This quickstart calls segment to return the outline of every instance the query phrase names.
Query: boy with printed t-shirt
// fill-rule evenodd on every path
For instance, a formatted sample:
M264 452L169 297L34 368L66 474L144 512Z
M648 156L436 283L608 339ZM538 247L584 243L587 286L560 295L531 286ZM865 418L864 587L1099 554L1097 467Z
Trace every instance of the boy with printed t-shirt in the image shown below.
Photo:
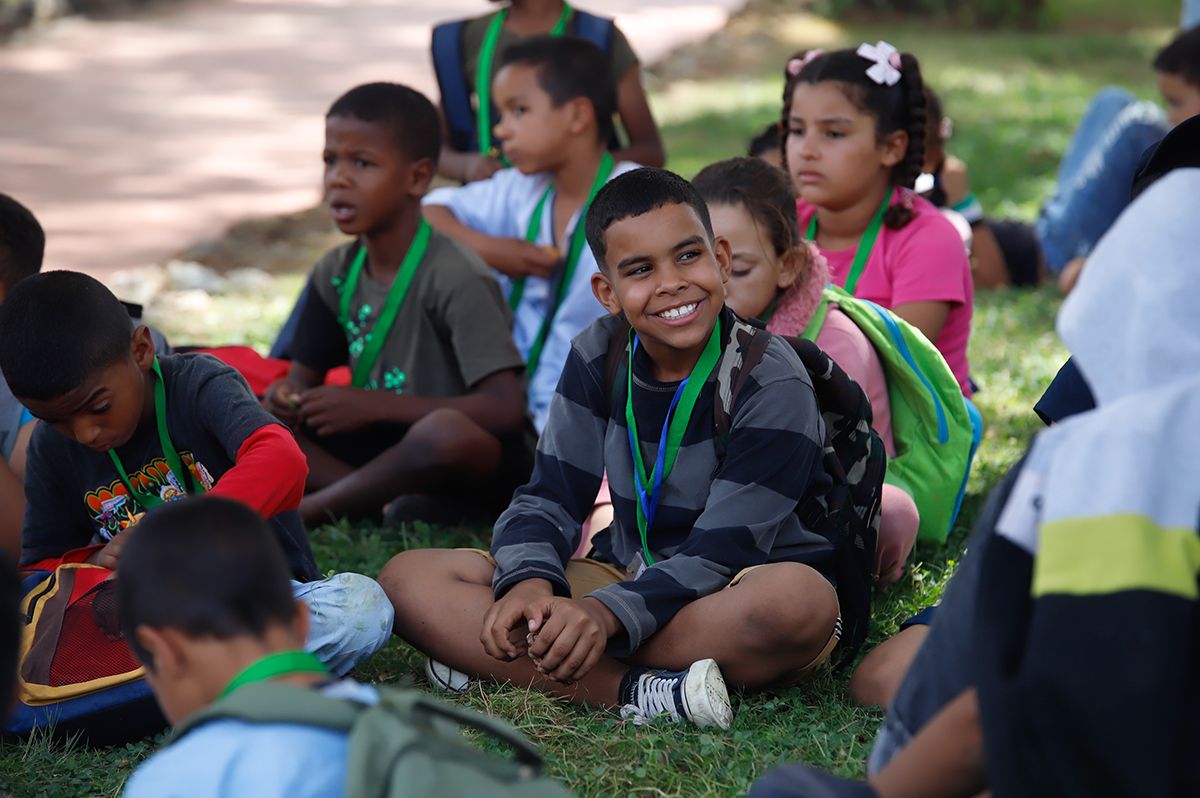
M384 645L391 627L391 609L375 581L352 573L320 579L297 508L307 471L304 457L287 431L258 404L239 374L206 355L156 356L149 329L141 324L131 331L129 314L112 293L92 277L62 270L29 277L14 289L0 308L0 366L13 393L40 421L30 443L25 482L26 511L22 533L21 565L49 569L63 563L89 562L118 572L128 531L151 508L196 493L237 498L269 520L288 559L295 595L308 603L313 618L308 644L335 672L344 673Z
M289 375L268 388L265 405L293 428L310 464L308 494L299 507L306 522L319 523L336 516L371 516L396 496L452 493L498 511L530 473L533 439L526 415L522 379L522 361L511 340L510 315L485 265L472 253L423 222L419 203L434 175L441 141L436 109L420 92L398 84L374 83L356 87L334 102L326 115L325 195L338 229L356 238L330 251L315 265L301 308ZM349 364L353 375L351 387L321 385L329 368Z
M638 166L628 162L615 163L606 149L615 91L600 51L587 41L567 37L538 39L508 48L500 59L492 94L501 118L494 131L514 168L499 171L488 180L431 192L422 203L429 224L469 246L494 268L515 317L513 339L526 362L530 411L539 432L544 427L550 403L573 337L604 312L591 294L590 281L597 263L586 245L582 221L592 197L606 181Z
M839 608L835 589L820 571L833 553L827 540L804 527L796 512L798 504L821 499L831 483L821 464L825 428L807 371L787 342L771 337L761 361L745 376L732 408L729 432L720 455L713 426L717 375L736 374L747 338L757 333L724 307L724 283L731 267L728 241L714 237L706 205L692 185L668 171L643 168L617 178L599 192L587 216L587 237L602 270L591 278L595 294L609 313L574 340L536 455L534 475L496 523L491 552L418 550L395 556L379 577L397 609L396 631L428 654L427 675L440 687L462 690L470 676L530 685L577 703L620 709L639 722L658 716L727 728L732 720L724 678L748 690L793 683L826 661L836 645ZM605 470L610 480L615 522L594 539L589 559L570 560ZM611 350L626 367L610 377Z

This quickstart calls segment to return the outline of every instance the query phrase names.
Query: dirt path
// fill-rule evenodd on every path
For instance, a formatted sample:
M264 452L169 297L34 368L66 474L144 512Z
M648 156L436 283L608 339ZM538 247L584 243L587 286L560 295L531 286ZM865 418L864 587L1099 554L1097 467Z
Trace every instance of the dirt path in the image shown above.
M428 30L435 21L483 11L479 0L197 0L132 20L105 22L67 20L36 36L0 49L0 191L12 194L33 209L48 231L47 268L79 268L98 274L160 260L197 239L217 234L234 220L296 210L316 203L323 111L338 93L357 83L381 79L399 80L436 94L428 54ZM591 6L616 17L644 62L652 62L673 47L715 31L741 0L608 0Z

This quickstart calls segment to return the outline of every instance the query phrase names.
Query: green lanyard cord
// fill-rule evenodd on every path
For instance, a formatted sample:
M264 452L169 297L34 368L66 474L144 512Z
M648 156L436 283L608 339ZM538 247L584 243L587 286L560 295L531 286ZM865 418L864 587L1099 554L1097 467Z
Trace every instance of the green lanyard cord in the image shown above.
M432 230L426 221L422 220L390 289L387 298L373 329L365 338L364 349L352 368L352 385L357 388L364 388L384 346L423 258L428 248ZM349 269L341 290L339 322L346 332L348 339L352 337L350 326L350 314L353 297L365 265L367 252L364 244L359 250Z
M875 242L883 224L883 219L887 209L890 205L894 192L894 188L889 188L880 206L872 218L867 228L860 239L850 271L843 287L846 292L853 295L858 282L865 268ZM805 234L805 240L815 241L818 228L817 214L814 212Z
M828 299L823 297L820 303L800 336L806 340L815 341L820 332L823 327L829 308L829 303Z
M490 85L492 78L492 69L500 34L508 14L508 8L503 8L493 17L486 31L479 54L476 71L475 90L477 100L476 121L478 152L490 157L504 157L498 152L493 152L492 131L493 123L491 106ZM564 3L562 14L548 35L552 37L561 37L565 31L573 10L569 3Z
M721 327L719 318L700 356L686 380L673 415L668 410L669 422L665 443L665 453L661 450L664 443L660 440L660 450L653 473L647 473L641 450L633 404L633 365L636 337L631 329L628 350L627 390L625 414L636 473L635 480L640 480L640 485L662 487L673 469L684 436L700 393L720 358L721 350ZM648 547L648 533L650 522L640 496L637 505L637 523L646 566L653 565L655 561ZM652 488L654 492L651 502L656 508L658 489Z
M586 243L586 215L595 196L607 181L615 166L612 156L607 152L602 156L597 173L586 200L579 210L560 277L558 288L529 351L526 368L527 376L532 377L538 367L543 349L554 319L572 284L582 252ZM544 211L553 190L553 184L546 188L535 208L526 231L526 240L535 244L541 231ZM513 278L508 300L510 308L515 313L523 298L526 277Z
M326 676L330 675L328 668L313 654L302 651L285 651L266 656L252 663L233 678L218 698L227 697L241 687L251 683L263 681L287 675L300 674L314 674Z
M175 477L183 491L187 492L190 486L193 494L201 494L205 489L195 478L191 471L185 467L170 438L167 425L166 400L164 380L157 356L152 363L152 377L154 381L154 406L156 422L161 448L169 469ZM163 503L159 496L135 489L115 449L109 449L108 453L117 471L122 483L130 494L146 511Z

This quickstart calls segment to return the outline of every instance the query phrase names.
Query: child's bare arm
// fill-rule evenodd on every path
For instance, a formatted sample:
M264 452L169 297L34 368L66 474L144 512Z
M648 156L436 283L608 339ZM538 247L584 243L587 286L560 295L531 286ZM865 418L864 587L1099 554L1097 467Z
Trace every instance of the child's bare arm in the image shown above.
M19 558L21 547L21 535L25 504L22 481L6 461L0 458L0 548L15 561Z
M648 167L662 167L665 162L665 152L660 134L647 100L641 81L640 67L635 65L625 72L618 83L617 90L618 113L629 140L628 146L614 155L614 159L631 161Z
M431 227L459 241L474 251L487 263L501 273L511 277L530 276L548 277L559 263L560 254L550 248L543 248L522 239L487 235L471 228L461 222L448 207L437 205L424 205L423 210L424 217Z
M871 784L882 798L971 798L986 789L986 778L982 726L975 689L968 689L948 704L923 727L906 747L901 751L871 780Z

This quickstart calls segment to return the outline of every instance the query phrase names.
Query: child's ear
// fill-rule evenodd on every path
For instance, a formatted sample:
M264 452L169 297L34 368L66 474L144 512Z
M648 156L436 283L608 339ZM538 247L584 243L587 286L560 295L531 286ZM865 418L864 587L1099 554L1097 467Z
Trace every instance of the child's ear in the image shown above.
M883 140L881 147L881 163L884 167L891 168L902 162L907 154L909 139L907 131L899 130L887 135Z
M161 630L144 624L136 627L134 633L137 642L149 655L149 661L141 663L148 669L160 677L169 678L183 671L185 658L182 651L171 638L169 630Z
M431 159L425 158L414 163L410 169L408 192L411 196L418 198L422 197L429 191L430 185L436 174L436 167Z
M568 125L570 132L576 135L581 134L590 127L598 125L595 109L590 100L583 97L578 97L568 101L566 105L569 112Z
M135 362L140 370L149 371L154 361L156 353L152 336L148 327L141 323L133 330L131 342L131 351Z
M809 265L809 251L806 246L801 245L794 248L781 257L776 286L779 290L785 290L791 287L806 272Z
M732 252L730 243L724 236L715 236L712 243L713 252L719 268L722 283L727 283L730 278L732 265Z
M603 307L612 315L618 315L622 312L622 308L617 298L615 290L608 276L602 270L591 274L591 285L594 295Z

